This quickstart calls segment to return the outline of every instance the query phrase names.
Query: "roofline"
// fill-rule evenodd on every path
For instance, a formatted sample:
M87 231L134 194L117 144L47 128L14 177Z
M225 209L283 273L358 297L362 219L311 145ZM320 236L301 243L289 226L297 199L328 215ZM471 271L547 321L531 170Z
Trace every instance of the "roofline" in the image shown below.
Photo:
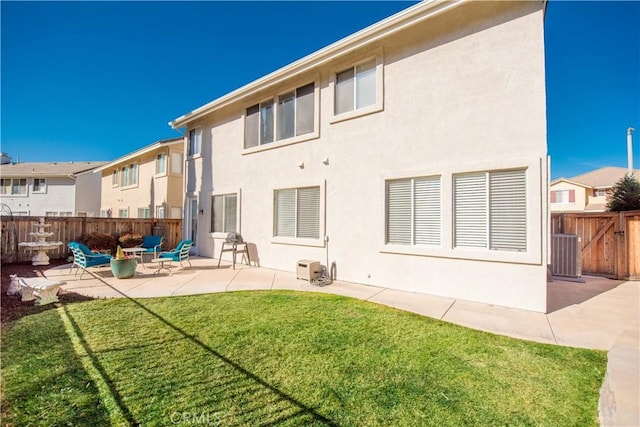
M554 185L560 182L565 182L582 187L587 188L593 188L592 186L568 179L564 178L559 178L551 182L550 186Z
M0 174L4 178L22 178L41 177L45 178L50 177L66 177L75 176L86 172L91 171L97 167L89 167L84 169L78 170L71 172L39 172L17 173L13 173L11 170L8 174L3 171ZM65 162L26 162L24 163L20 163L20 165L29 164L33 164L35 165L40 164L61 163ZM83 162L68 162L71 163L77 163L80 165L88 163L98 163L102 164L107 162L99 161L91 161L87 162L81 161Z
M94 173L100 172L116 165L127 161L144 154L148 153L164 146L168 146L177 145L178 143L183 144L183 137L178 137L176 138L166 139L157 141L149 145L128 154L93 170Z
M409 26L433 17L470 1L471 0L455 0L451 1L437 0L425 0L414 5L338 41L271 73L243 86L169 122L168 125L174 129L180 128L218 109L222 108L258 91L274 85L296 74L302 73L332 60L348 51L357 49L365 45L404 29Z

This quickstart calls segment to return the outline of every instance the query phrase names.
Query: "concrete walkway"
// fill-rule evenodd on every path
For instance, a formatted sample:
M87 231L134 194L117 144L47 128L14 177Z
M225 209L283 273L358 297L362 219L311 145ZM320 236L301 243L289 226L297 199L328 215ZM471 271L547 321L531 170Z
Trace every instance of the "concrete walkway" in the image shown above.
M96 298L128 297L135 298L187 295L247 290L287 290L319 292L343 295L393 307L475 329L538 342L608 351L607 374L601 391L600 408L600 422L606 426L640 426L640 353L639 348L640 282L622 282L599 278L586 278L584 283L555 281L548 284L548 314L540 313L442 297L337 281L325 287L317 287L296 278L294 273L240 265L234 271L227 262L216 269L217 260L196 257L191 259L192 267L183 269L173 266L174 275L152 273L155 266L139 266L134 277L120 280L113 277L109 267L92 269L95 275L84 273L83 277L69 273L69 266L62 266L46 270L45 276L65 281L64 290Z

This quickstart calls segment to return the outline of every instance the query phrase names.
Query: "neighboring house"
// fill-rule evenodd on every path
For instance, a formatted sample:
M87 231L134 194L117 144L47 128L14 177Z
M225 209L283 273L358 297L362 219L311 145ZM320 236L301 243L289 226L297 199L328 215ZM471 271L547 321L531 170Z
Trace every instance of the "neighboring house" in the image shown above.
M546 312L547 220L547 164L544 35L544 2L421 2L409 8L173 120L171 127L185 130L187 150L186 167L185 236L193 238L198 255L218 258L222 240L229 231L240 232L252 248L251 258L266 267L295 272L298 260L316 260L334 267L340 280Z
M100 216L105 217L134 218L182 218L183 197L184 193L183 184L183 138L175 138L158 141L106 164L94 171L101 177L101 193Z
M606 211L607 196L615 183L625 176L628 172L628 168L614 167L604 167L587 173L570 178L560 178L553 181L550 186L550 210L553 212L601 212ZM640 178L640 170L634 169L634 175Z
M100 179L92 173L94 168L101 166L107 162L32 162L28 163L2 164L0 168L0 192L2 203L8 205L14 215L49 216L98 216L100 205Z

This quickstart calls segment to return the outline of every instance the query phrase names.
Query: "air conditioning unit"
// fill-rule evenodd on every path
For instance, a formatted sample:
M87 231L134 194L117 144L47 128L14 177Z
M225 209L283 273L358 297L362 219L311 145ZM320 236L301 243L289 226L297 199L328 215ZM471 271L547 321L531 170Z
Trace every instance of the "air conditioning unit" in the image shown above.
M313 279L320 277L321 273L321 267L320 262L316 261L308 260L299 260L296 265L296 275L297 279L301 279L309 281L309 282Z

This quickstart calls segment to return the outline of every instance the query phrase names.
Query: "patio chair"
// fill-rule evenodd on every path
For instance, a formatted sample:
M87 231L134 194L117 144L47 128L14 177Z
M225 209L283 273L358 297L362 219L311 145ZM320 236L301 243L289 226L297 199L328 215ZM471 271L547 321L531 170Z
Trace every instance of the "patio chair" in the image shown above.
M78 268L82 269L80 280L88 267L96 267L110 264L111 256L91 251L88 247L81 243L77 242L71 242L67 245L72 252L74 257L70 272L77 266Z
M143 241L141 245L137 246L139 248L144 248L145 250L141 256L145 254L153 254L153 258L157 258L157 254L161 252L161 248L163 237L154 235L146 235L143 237Z
M191 248L193 244L192 240L184 240L179 242L175 249L171 251L161 252L158 256L159 259L167 258L171 259L180 263L181 268L184 268L182 262L186 260L189 264L189 268L191 265L189 258L189 253Z

